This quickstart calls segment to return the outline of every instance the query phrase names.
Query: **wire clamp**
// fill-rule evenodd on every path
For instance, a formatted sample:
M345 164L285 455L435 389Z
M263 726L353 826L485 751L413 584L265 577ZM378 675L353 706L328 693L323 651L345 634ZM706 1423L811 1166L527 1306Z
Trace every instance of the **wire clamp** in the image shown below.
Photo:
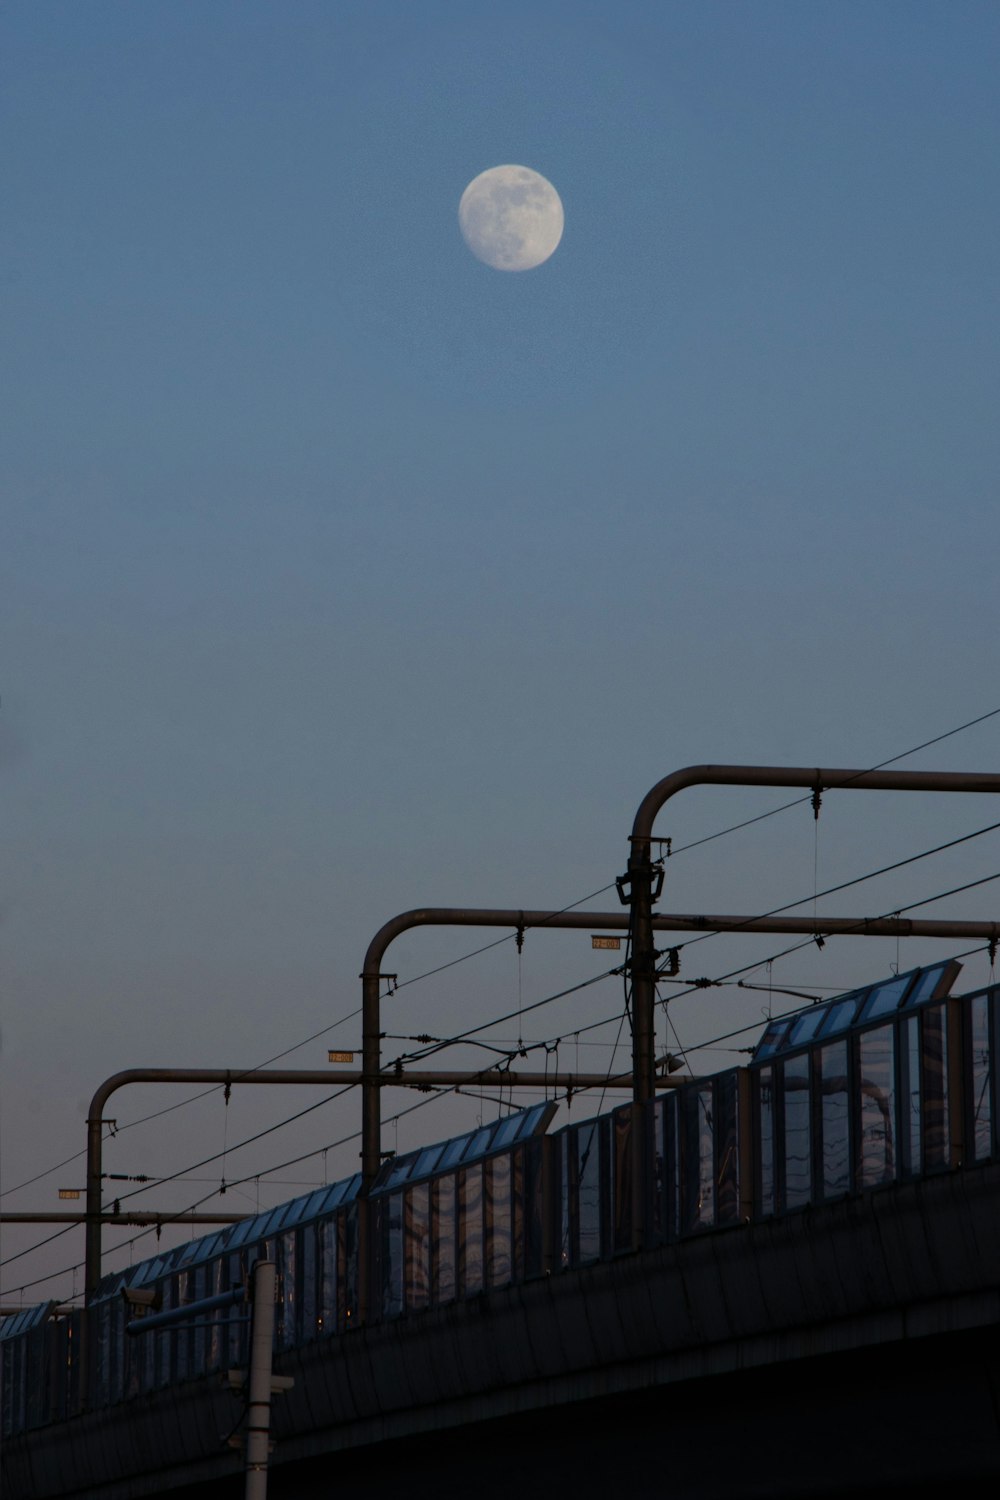
M645 873L650 883L650 897L651 903L655 903L659 898L662 892L664 881L664 863L662 858L648 866ZM615 884L621 905L627 906L632 904L632 889L634 872L630 870L615 879Z

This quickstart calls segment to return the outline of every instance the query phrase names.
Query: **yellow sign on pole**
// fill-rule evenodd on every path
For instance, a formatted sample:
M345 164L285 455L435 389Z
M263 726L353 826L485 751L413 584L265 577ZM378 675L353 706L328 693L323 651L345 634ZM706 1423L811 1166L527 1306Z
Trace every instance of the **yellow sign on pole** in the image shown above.
M354 1055L353 1051L331 1051L328 1052L328 1061L331 1063L353 1063L354 1059Z
M592 935L592 948L599 950L620 950L621 945L621 941L620 937Z

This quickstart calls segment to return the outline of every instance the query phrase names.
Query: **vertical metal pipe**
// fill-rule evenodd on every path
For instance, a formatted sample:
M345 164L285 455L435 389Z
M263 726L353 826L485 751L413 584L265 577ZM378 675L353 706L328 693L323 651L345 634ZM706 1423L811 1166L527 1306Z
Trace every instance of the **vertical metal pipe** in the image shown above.
M91 1303L101 1276L102 1228L101 1218L102 1210L101 1198L103 1177L102 1146L103 1110L110 1079L98 1089L91 1102L87 1122L87 1141L84 1307L80 1323L78 1401L81 1412L88 1409L94 1341L91 1337L93 1316Z
M358 1251L357 1318L362 1326L368 1319L373 1277L370 1192L375 1182L381 1162L381 1088L379 1077L381 1067L380 1044L380 953L374 958L370 947L362 976L363 992L362 1029L362 1188L358 1203Z
M380 1083L380 979L377 961L373 973L367 962L363 974L362 1043L362 1174L364 1191L370 1191L379 1170L381 1155Z
M646 1047L650 1046L655 988L655 960L652 950L650 881L651 873L650 850L654 820L658 811L680 790L699 785L724 785L811 788L817 798L823 790L871 790L1000 793L1000 775L993 773L904 772L893 769L865 769L736 765L700 765L683 768L662 779L647 792L634 817L629 858L632 947L634 1056L636 1102L652 1095L652 1064L647 1062Z
M102 1117L104 1084L92 1102L87 1122L86 1219L85 1242L85 1303L90 1304L101 1275L101 1244L102 1234L101 1215L102 1173Z
M655 959L652 936L651 849L653 825L657 813L671 797L684 788L709 784L725 785L811 788L816 799L823 790L891 790L980 793L1000 793L1000 775L993 773L904 772L893 769L871 769L721 765L697 765L675 771L654 785L646 794L635 815L631 836L628 872L632 955L634 1114L633 1126L643 1138L645 1106L653 1093L653 1022L655 998ZM637 1194L636 1242L642 1244L644 1199ZM633 1164L639 1169L641 1160L637 1146Z
M253 1319L250 1358L246 1445L245 1500L266 1500L269 1447L272 1364L275 1315L276 1268L274 1262L258 1259L253 1270Z
M647 840L633 843L628 865L631 917L630 925L633 1052L633 1096L636 1104L642 1105L654 1096L654 1044L655 956L652 917L652 867Z
M326 1085L338 1078L328 1070L208 1069L126 1069L107 1078L94 1094L88 1113L87 1127L85 1297L89 1303L101 1278L102 1215L101 1206L103 1173L102 1138L105 1106L113 1093L126 1085L138 1083L214 1083L260 1085ZM356 1082L356 1074L349 1079Z
M654 1092L654 1044L655 958L652 919L652 870L649 841L637 841L632 844L628 866L630 913L630 969L632 1012L633 1096L631 1128L632 1236L633 1249L640 1250L646 1244L646 1122Z

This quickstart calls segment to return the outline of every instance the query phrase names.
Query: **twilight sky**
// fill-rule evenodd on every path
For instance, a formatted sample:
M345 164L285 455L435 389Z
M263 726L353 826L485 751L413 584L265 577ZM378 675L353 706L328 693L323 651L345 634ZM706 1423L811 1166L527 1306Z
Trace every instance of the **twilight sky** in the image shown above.
M107 1075L134 1066L254 1067L355 1010L364 948L381 922L412 905L565 906L614 882L636 805L659 776L694 761L871 766L998 707L995 531L1000 402L1000 11L992 3L507 0L490 8L440 0L7 2L0 17L4 423L0 541L0 772L2 776L0 1182L5 1210L55 1210L57 1187L83 1186L82 1161L13 1191L82 1148L88 1099ZM1000 818L986 799L828 798L818 827L803 808L704 847L668 866L667 909L752 911L804 896ZM358 1100L334 1102L237 1155L240 1139L326 1096L255 1088L185 1106L108 1144L109 1172L183 1175L134 1202L176 1208L253 1172L222 1206L251 1209L356 1169L356 1140L281 1172L268 1168L354 1132ZM609 968L586 938L546 935L494 949L387 1001L388 1033L450 1035ZM563 243L538 270L504 275L475 260L458 233L457 202L472 177L498 163L523 163L552 180L566 208ZM610 1062L623 990L614 978L523 1019L523 1036L560 1043L560 1062L596 1071ZM887 911L1000 868L996 835L827 903L841 916ZM893 941L800 954L752 977L834 990L944 953ZM0 1271L4 1301L72 1295L83 1238L75 1231ZM789 799L720 789L686 794L663 824L679 846ZM685 1047L760 1018L767 997L728 989L678 1000L670 1015ZM987 771L1000 765L1000 716L901 764ZM385 1147L452 1134L497 1106L477 1099L438 1101L385 1131ZM496 936L423 932L394 945L390 968L409 979ZM735 938L702 944L683 972L719 975L776 947ZM119 1126L176 1103L191 1090L133 1089L115 1097ZM324 1067L327 1047L360 1045L353 1020L286 1057L284 1067ZM927 915L994 916L995 886L925 910ZM49 1232L5 1227L0 1258L14 1256ZM692 1067L728 1066L731 1053L708 1051ZM445 1053L454 1068L485 1054Z

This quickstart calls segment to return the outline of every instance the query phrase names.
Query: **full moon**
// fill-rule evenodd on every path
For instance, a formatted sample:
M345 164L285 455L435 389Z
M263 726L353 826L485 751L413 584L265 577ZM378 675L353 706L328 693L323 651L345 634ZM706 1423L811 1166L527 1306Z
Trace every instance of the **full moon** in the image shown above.
M548 259L558 246L563 233L564 213L560 197L550 182L532 169L518 165L502 165L484 171L470 182L461 197L458 214L461 232L469 248L481 261L498 270L519 271L534 268Z

